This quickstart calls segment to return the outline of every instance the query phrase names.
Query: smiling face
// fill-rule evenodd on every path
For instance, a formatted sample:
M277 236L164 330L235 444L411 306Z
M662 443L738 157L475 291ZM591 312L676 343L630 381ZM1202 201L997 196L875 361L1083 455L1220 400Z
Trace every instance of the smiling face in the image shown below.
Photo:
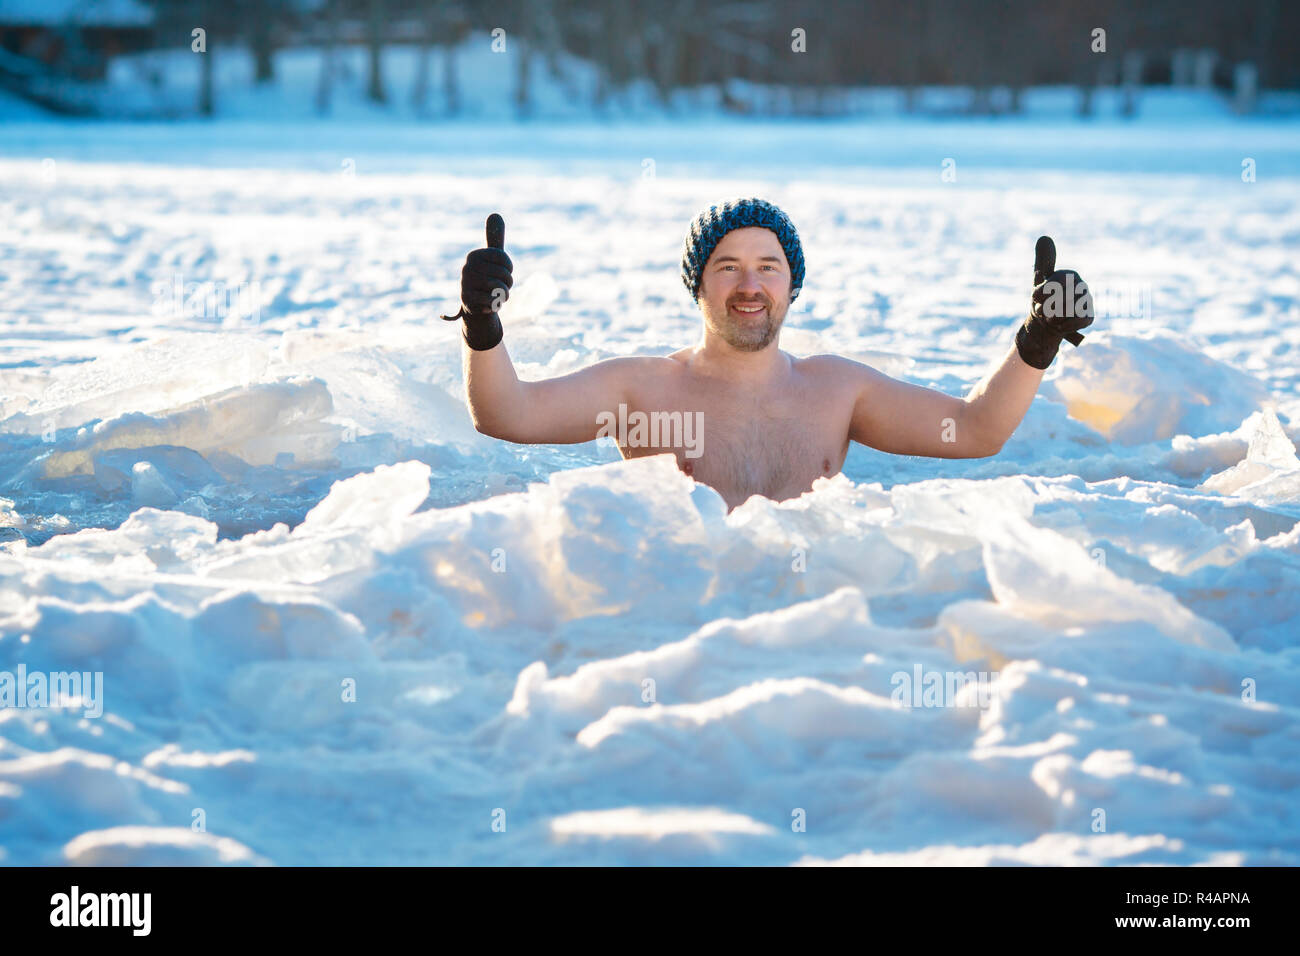
M740 351L759 351L775 341L789 307L792 283L789 265L779 241L772 231L759 227L745 227L728 232L714 249L703 270L699 301L706 328Z

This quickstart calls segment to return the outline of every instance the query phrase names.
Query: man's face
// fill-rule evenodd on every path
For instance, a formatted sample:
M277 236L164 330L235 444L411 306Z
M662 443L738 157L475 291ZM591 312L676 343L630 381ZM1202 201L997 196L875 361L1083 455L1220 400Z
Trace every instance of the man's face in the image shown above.
M699 301L706 327L738 351L760 351L776 339L790 304L791 280L789 265L779 241L773 231L760 227L745 227L728 232L715 248L703 270Z

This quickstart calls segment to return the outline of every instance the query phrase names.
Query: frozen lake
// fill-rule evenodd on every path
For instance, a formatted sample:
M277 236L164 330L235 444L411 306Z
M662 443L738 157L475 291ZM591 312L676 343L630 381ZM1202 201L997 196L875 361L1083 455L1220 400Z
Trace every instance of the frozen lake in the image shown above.
M6 122L0 129L0 697L5 673L101 672L102 717L84 700L0 708L0 863L164 863L1299 863L1300 539L1300 123L1166 118L1145 123L945 122L414 125L227 122L169 127ZM787 352L844 354L904 379L962 395L1008 347L1028 301L1035 238L1045 232L1094 289L1101 312L1080 349L1064 346L1023 423L998 457L963 461L894 457L854 445L842 475L783 505L756 498L727 516L720 498L658 458L624 463L610 446L513 446L475 433L463 403L458 329L436 316L455 309L460 267L490 211L503 213L517 282L502 319L521 378L558 375L612 355L667 354L696 340L700 320L677 275L684 230L700 207L736 195L760 195L785 208L802 235L809 274L781 338ZM956 674L974 681L962 692L925 693Z

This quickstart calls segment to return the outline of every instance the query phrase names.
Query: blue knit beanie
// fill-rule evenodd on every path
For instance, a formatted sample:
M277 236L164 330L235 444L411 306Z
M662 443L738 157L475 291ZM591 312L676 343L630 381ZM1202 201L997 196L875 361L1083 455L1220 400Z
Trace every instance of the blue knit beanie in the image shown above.
M767 201L756 198L730 200L710 207L699 214L692 223L686 239L681 266L683 281L691 295L698 301L704 266L721 239L730 231L745 227L762 227L771 230L777 237L783 249L791 270L792 284L790 302L794 301L801 289L805 271L803 254L797 231L784 212Z

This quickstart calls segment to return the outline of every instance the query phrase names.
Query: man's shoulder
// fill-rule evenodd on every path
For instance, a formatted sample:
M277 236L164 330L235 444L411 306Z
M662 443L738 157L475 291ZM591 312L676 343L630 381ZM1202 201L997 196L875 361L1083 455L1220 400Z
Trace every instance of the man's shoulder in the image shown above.
M674 360L674 356L655 356L633 355L631 356L617 356L601 360L595 364L604 369L615 370L622 372L636 372L648 374L672 372L680 367L680 363Z
M670 356L656 356L635 355L607 358L590 367L608 380L621 382L626 387L667 387L684 372L684 365Z
M830 375L839 378L854 379L877 374L875 369L861 362L834 353L822 353L793 359L796 366L802 372L820 375Z
M856 402L866 397L878 398L882 394L895 388L900 384L888 375L872 366L856 359L836 354L816 354L801 359L797 368L801 377L822 389L828 389L850 401Z

